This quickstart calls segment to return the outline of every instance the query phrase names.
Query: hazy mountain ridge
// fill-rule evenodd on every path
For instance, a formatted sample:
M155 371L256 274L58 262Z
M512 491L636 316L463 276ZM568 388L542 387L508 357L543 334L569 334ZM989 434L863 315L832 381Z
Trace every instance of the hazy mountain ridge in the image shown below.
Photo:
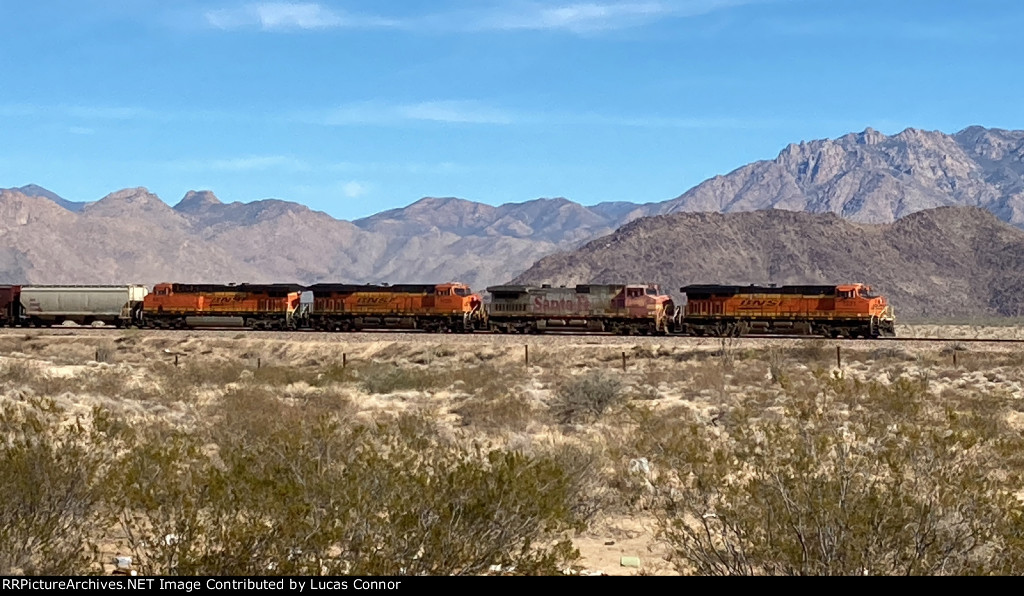
M372 232L295 203L276 200L224 204L208 191L189 193L173 208L143 187L116 191L74 213L45 198L8 190L0 191L0 279L7 283L156 283L169 280L219 282L288 282L313 283L321 281L372 282L441 282L457 279L478 287L510 278L531 262L559 248L555 243L526 238L461 236L439 230L408 235Z
M35 184L30 184L18 188L0 189L0 191L6 190L18 192L27 196L46 198L56 203L60 206L70 211L76 212L80 211L90 203L84 202L79 202L66 200L55 193Z

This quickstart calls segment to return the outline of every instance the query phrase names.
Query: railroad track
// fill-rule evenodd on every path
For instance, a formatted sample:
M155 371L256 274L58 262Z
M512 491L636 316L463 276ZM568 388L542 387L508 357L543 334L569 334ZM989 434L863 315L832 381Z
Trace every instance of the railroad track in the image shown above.
M900 341L923 342L952 343L1024 343L1024 339L990 338L991 339L979 338L934 338L912 337L887 337L885 338L878 338L870 341Z
M281 333L298 334L323 334L341 337L348 335L359 335L369 333L384 335L416 336L446 338L491 336L511 339L517 337L526 338L557 337L603 337L627 339L631 337L639 338L692 339L719 341L724 338L709 336L668 335L660 336L635 336L619 335L603 332L590 332L578 333L558 331L539 334L497 334L487 331L480 331L469 333L433 333L402 329L357 331L351 332L326 332L315 330L254 330L238 327L194 327L187 329L178 330L168 329L133 329L134 332L178 333L184 331L230 333L277 334ZM1024 339L1001 338L925 337L910 337L904 336L863 339L841 339L802 335L746 335L725 340L803 340L834 341L838 345L855 345L871 342L968 343L1024 344ZM110 326L58 326L39 328L0 328L1 331L18 332L31 330L42 331L59 331L64 336L78 332L104 332L127 331L127 329Z

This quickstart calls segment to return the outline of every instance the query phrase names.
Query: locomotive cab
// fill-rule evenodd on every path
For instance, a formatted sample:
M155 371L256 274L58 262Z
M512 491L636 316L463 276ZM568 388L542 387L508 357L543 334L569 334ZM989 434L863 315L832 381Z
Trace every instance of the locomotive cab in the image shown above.
M461 314L465 317L464 323L468 329L476 328L477 322L483 318L483 299L481 295L473 292L469 286L461 283L439 284L436 288L436 308L448 310L452 313Z
M637 285L627 285L623 293L624 297L624 306L631 316L636 317L649 318L654 320L654 329L661 331L667 331L671 323L670 319L674 316L674 304L670 296L664 295L657 284L639 284Z

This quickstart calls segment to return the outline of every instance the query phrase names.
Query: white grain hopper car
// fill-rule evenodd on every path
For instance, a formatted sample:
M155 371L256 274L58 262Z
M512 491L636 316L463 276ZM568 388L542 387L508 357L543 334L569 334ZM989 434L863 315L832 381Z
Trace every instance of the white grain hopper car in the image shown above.
M149 290L143 285L43 285L27 286L21 288L21 297L23 324L29 326L48 326L70 322L81 325L106 324L121 327L137 323L144 299Z

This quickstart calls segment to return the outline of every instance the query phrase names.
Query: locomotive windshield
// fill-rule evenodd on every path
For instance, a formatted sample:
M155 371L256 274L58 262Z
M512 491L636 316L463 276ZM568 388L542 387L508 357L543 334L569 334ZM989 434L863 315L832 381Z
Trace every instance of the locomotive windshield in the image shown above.
M648 287L646 291L647 295L657 295L660 293L659 292L658 288L654 287Z
M459 296L469 296L471 292L468 288L456 288L455 290L455 294Z

